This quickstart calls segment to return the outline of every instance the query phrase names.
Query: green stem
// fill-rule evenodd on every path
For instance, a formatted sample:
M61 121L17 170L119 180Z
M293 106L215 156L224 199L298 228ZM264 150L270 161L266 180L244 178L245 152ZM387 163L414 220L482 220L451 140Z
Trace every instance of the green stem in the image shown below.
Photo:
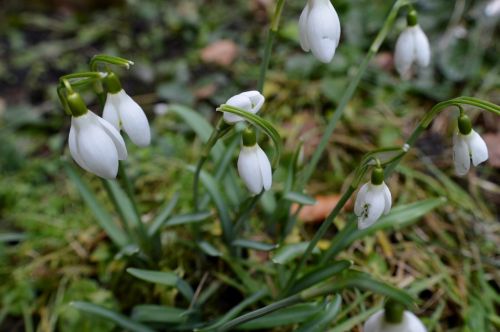
M236 236L246 220L257 203L261 197L263 193L254 196L245 201L241 206L237 216L235 219L236 221L234 229L234 234L236 234Z
M355 192L358 187L351 185L345 193L341 197L335 207L319 228L310 242L306 250L302 256L299 262L295 267L284 288L282 294L287 294L290 289L293 285L298 274L300 272L306 261L319 241L325 234L331 224L340 212L351 196Z
M377 35L372 43L368 52L360 65L356 75L350 82L350 83L343 95L335 112L330 119L319 144L306 168L299 184L299 188L303 188L309 180L316 169L319 161L334 131L339 120L343 114L357 87L371 60L378 51L381 45L390 31L397 17L398 12L401 7L408 4L408 0L396 0L391 9L386 19L382 28Z
M228 322L221 327L219 331L226 331L230 330L239 325L252 320L263 316L273 312L287 307L295 304L313 299L317 297L326 295L334 293L339 289L333 285L329 285L325 287L309 289L301 292L301 293L293 295L278 301L259 309L253 311L238 317Z
M199 182L200 174L204 164L207 160L213 147L214 147L218 140L220 138L226 134L229 129L233 128L226 124L222 118L221 118L212 133L205 145L204 149L200 158L197 164L195 171L193 183L193 199L195 208L195 212L199 210Z
M280 20L285 2L285 0L278 0L273 17L271 22L271 26L267 36L265 45L264 54L260 69L259 75L259 79L257 85L257 89L262 93L269 64L273 45L276 36L278 31L279 27Z

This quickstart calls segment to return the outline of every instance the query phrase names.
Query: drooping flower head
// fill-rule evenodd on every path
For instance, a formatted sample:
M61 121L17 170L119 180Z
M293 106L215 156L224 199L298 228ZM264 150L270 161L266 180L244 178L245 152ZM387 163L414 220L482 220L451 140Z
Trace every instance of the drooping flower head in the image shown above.
M272 184L272 171L269 159L265 153L256 142L256 133L251 129L246 129L243 134L243 145L238 160L238 171L241 178L250 192L254 195L260 194L263 190L266 191L270 189Z
M357 195L354 208L355 213L358 218L358 229L363 229L367 228L376 222L383 214L387 214L390 210L392 203L392 198L389 189L384 181L384 172L381 167L377 167L372 171L372 180L362 186Z
M118 130L123 129L127 134L133 143L141 147L147 146L150 144L151 136L149 124L148 120L143 110L122 88L118 77L113 73L108 73L105 80L108 92L103 112L103 118L114 126Z
M427 332L425 327L416 315L411 312L406 310L400 305L390 300L386 304L384 309L378 311L370 317L365 323L363 329L364 332Z
M324 63L329 63L333 59L335 52L340 40L341 28L339 18L330 0L308 0L308 1L299 18L299 36L302 49L307 52L311 51L318 60Z
M73 114L71 122L71 126L68 140L70 152L74 160L80 167L103 178L112 179L117 176L119 160L123 160L127 158L127 152L125 144L118 131L110 124L106 121L87 109L81 97L76 93L70 93L67 98L69 106Z
M468 116L461 114L458 119L458 130L453 137L453 159L456 173L460 176L467 174L470 168L471 159L474 166L476 166L488 159L488 150L485 142L478 133L473 130L471 122Z
M411 68L414 63L421 67L426 67L429 65L431 57L431 51L428 39L418 23L416 11L412 10L408 14L407 20L408 26L400 35L396 43L394 58L395 66L400 75L405 78L409 77Z
M232 97L227 100L225 104L242 109L250 113L255 114L260 110L264 103L265 97L258 91L249 91L243 92ZM224 121L229 124L234 124L241 121L244 121L244 118L234 114L226 112L224 112L223 117Z

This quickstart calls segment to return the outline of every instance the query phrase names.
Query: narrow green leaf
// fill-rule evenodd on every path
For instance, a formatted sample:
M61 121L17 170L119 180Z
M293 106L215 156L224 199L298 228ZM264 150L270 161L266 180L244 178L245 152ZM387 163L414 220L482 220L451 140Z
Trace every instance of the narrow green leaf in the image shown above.
M184 106L175 104L176 105L169 105L169 111L174 113L183 119L186 124L190 127L203 142L207 142L214 129L212 126L205 118L195 111ZM216 161L220 159L224 152L224 148L223 143L219 141L213 148L211 151L212 158L213 156Z
M133 320L141 322L166 323L183 323L186 319L186 309L183 309L172 307L156 305L138 305L133 308L131 316Z
M119 227L115 223L110 215L100 203L87 185L85 184L83 180L73 167L67 162L63 162L63 166L68 176L73 182L82 196L82 198L94 215L97 221L114 243L119 247L123 247L130 243L130 240L124 231Z
M369 275L360 271L349 270L344 273L333 281L331 285L327 286L331 292L335 292L340 291L345 288L355 288L372 291L372 292L386 296L400 302L409 308L414 308L414 299L405 291L374 279Z
M282 142L280 136L278 132L270 122L257 115L251 113L235 107L225 104L216 110L223 112L226 112L238 115L244 118L253 125L257 127L263 131L273 142L275 148L275 152L272 164L274 169L278 165L282 149Z
M156 332L153 330L146 326L132 320L126 317L119 313L113 311L91 303L85 302L76 301L69 304L73 307L84 312L95 315L108 320L112 321L121 327L127 330L134 332Z
M179 197L180 196L178 192L174 194L174 195L170 200L161 210L161 211L154 220L148 230L148 233L149 237L155 235L157 231L159 231L168 219L170 216L178 201Z
M284 199L293 202L303 205L315 205L317 202L314 198L305 194L300 193L296 192L288 192L284 197Z
M331 329L327 331L329 332L343 332L352 331L356 325L361 324L365 321L376 312L382 308L378 307L379 306L371 308L370 309L359 314L349 319L344 321L338 325Z
M322 310L322 305L315 303L302 303L279 310L240 325L235 329L240 330L249 330L268 329L273 327L290 325L300 323L305 321L317 314Z
M258 301L269 293L266 288L257 292L253 294L249 297L244 300L230 310L222 317L215 322L215 323L196 331L199 332L217 331L218 328L227 322L235 317L248 306Z
M222 254L219 250L209 243L205 241L199 241L198 244L199 248L208 255L214 257L221 257L222 255Z
M352 261L343 260L330 263L328 263L328 266L321 266L312 270L295 282L294 286L290 290L289 294L294 294L308 288L313 286L341 272L348 268L352 265Z
M192 300L194 293L191 287L182 279L172 272L168 272L148 270L133 268L128 268L127 272L139 279L153 283L176 287L185 298L190 301Z
M310 320L294 331L297 332L321 332L325 331L326 327L332 323L338 314L341 308L342 299L340 295L336 295L335 299L329 303L327 303L324 309Z
M285 264L291 261L301 255L305 252L310 242L299 242L301 243L289 244L285 245L279 248L272 257L272 261L277 264ZM319 253L319 249L314 247L313 253Z
M166 227L176 226L181 225L200 222L203 221L212 216L212 212L208 211L201 211L203 212L193 213L183 214L174 216L168 220L165 224Z
M115 207L122 217L126 223L131 234L135 234L139 233L144 226L138 216L134 208L132 203L127 195L116 180L102 180L105 182L108 192L113 203Z
M207 190L215 205L218 211L224 235L225 240L229 243L232 238L233 227L229 215L229 211L227 207L224 199L217 183L213 177L205 171L201 171L200 178L203 184ZM193 172L195 172L195 166L188 166L188 169Z
M276 244L271 244L260 242L250 240L242 239L238 239L234 241L233 240L232 245L235 246L250 249L261 251L271 251L277 248L279 246Z

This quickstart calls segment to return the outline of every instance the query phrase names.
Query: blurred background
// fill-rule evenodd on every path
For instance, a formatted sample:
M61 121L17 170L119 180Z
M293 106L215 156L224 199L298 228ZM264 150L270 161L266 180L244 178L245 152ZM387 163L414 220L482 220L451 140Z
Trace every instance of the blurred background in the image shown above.
M202 145L190 128L167 110L170 103L183 104L197 111L213 122L218 118L214 108L238 92L255 89L264 43L275 0L193 0L188 1L140 0L88 1L66 0L1 0L0 7L0 331L115 331L112 323L86 316L66 305L73 300L85 300L125 312L138 301L167 302L176 294L143 291L146 285L133 286L120 274L125 263L114 259L115 252L61 167L61 160L70 158L66 145L70 121L59 105L55 89L60 75L87 70L90 58L96 54L110 54L133 60L136 64L128 70L117 70L126 91L142 105L152 124L153 144L145 150L129 145L129 165L144 220L177 190L191 187L192 175L183 165L197 161ZM489 146L490 160L461 179L454 176L451 155L451 136L455 129L455 110L440 115L418 142L418 147L389 181L397 205L431 197L445 196L449 201L410 228L377 235L358 242L344 255L364 270L400 286L416 284L422 301L418 315L425 318L430 331L493 331L500 328L499 306L500 226L498 222L500 201L500 121L488 114L471 111L476 130L482 134ZM308 237L332 208L345 180L365 152L376 147L402 144L420 118L437 102L465 94L500 104L499 51L499 1L447 0L416 0L421 25L430 39L433 52L432 64L410 81L401 81L393 69L392 52L398 33L406 26L404 12L370 65L307 190L321 200L318 207L302 216L294 237ZM267 103L263 114L278 127L290 154L300 138L305 140L305 160L310 156L349 81L384 20L393 1L381 0L334 0L342 24L342 40L332 64L324 65L299 48L297 21L306 0L289 0L286 4L265 87ZM194 254L175 249L173 240L171 256L165 258L174 269L181 265L189 279L188 259ZM183 190L178 210L190 211L191 192ZM84 175L105 201L105 195L95 176ZM188 236L179 228L170 236ZM91 110L100 111L94 101L89 100Z

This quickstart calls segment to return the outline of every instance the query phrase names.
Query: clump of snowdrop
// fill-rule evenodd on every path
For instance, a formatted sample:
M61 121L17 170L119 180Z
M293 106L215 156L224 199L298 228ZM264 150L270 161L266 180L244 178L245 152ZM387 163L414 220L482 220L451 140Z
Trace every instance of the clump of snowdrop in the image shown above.
M79 94L72 92L67 96L68 105L73 115L72 117L68 143L71 155L77 164L84 169L103 178L110 179L114 179L118 173L119 160L123 160L127 158L127 150L123 139L115 128L111 124L87 109L86 105Z
M258 91L249 91L243 92L234 96L227 100L225 104L242 109L250 113L255 114L260 110L264 103L265 97ZM229 124L234 124L241 121L245 121L242 117L228 112L224 112L223 117L224 121Z
M485 142L478 133L474 131L469 117L463 114L461 114L458 119L458 129L453 138L453 159L456 173L460 176L467 174L470 168L471 159L474 166L476 166L488 159L488 150Z
M341 29L339 18L330 0L308 0L308 1L300 16L299 21L300 44L303 50L307 52L311 51L314 56L320 61L328 64L333 58L340 39Z
M256 135L254 130L247 128L243 133L243 145L239 156L237 165L238 167L238 173L248 189L253 195L256 195L271 188L272 182L272 171L270 161L265 153L256 142Z
M407 79L410 75L411 68L414 63L421 67L426 67L429 65L431 57L431 51L429 41L427 37L418 23L417 14L415 10L408 12L407 21L408 26L400 35L396 43L394 58L395 66L400 75Z
M124 91L118 78L114 73L108 73L105 79L106 86L108 91L106 101L103 112L103 118L114 126L118 130L123 129L127 134L133 143L141 147L147 146L150 144L151 136L149 124L148 120L142 108Z
M386 304L385 308L375 313L365 322L363 330L365 332L426 332L427 330L418 317L411 312L404 309L401 305L389 300Z
M371 181L363 185L359 191L355 202L354 211L358 219L358 229L363 229L367 228L376 222L383 214L387 214L390 210L392 203L392 198L389 189L384 181L384 169L378 166L372 171Z

